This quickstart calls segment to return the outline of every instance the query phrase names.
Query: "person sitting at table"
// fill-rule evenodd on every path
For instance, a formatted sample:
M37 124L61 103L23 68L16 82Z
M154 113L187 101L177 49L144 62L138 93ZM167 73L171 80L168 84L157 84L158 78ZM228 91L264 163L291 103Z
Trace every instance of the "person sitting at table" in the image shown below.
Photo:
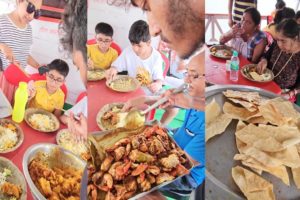
M88 67L94 69L105 69L103 70L110 68L111 64L115 61L118 56L118 54L116 50L110 47L110 46L112 42L113 32L113 28L109 24L101 22L97 24L95 28L95 32L96 44L90 45L87 46L88 56Z
M0 86L3 92L11 104L13 101L13 99L16 88L16 86L8 81L4 73L10 65L12 63L13 63L20 67L20 70L23 71L27 65L37 68L41 65L33 58L30 51L33 41L31 21L40 17L41 13L42 0L27 1L25 0L17 0L15 8L11 13L0 16L0 59L2 62L2 70L0 67ZM12 76L14 74L8 74Z
M228 43L226 42L231 41L231 46L237 50L241 54L249 60L250 62L257 63L264 52L267 42L265 33L259 30L261 20L261 16L259 12L256 8L247 8L243 15L242 22L234 25L230 31L222 35L220 39L220 43L223 44Z
M204 100L203 105L201 110L193 109L187 109L183 126L178 129L174 134L174 138L178 145L185 151L195 160L201 164L195 167L194 167L188 175L186 175L172 183L160 189L162 191L174 192L179 193L190 193L196 188L204 182L205 176L205 123ZM190 96L194 99L204 98L205 94L205 75L204 77L205 69L204 70L203 56L205 55L200 53L191 58L188 64L187 71L184 81L190 86L188 91L186 95ZM139 106L145 103L149 103L154 100L153 97L147 97L138 97L134 99L128 101L125 105L125 109L129 109L133 107ZM163 106L170 106L169 103Z
M295 100L295 96L300 92L300 84L299 80L300 68L300 37L299 33L300 31L300 27L294 19L285 19L276 26L276 40L271 46L269 50L265 53L263 57L257 65L257 69L258 73L263 73L266 68L268 68L273 71L274 77L274 81L279 85L282 90L282 96L286 98L291 100Z
M69 72L69 68L68 64L64 61L59 59L54 59L51 63L47 65L48 69L48 72L46 72L46 80L36 81L29 81L28 86L29 100L28 107L36 108L40 108L53 113L59 117L61 114L61 109L63 108L65 95L60 88L65 81L65 79Z
M290 18L294 18L295 16L295 11L291 8L285 7L277 11L274 18L274 21L265 27L263 30L266 33L267 37L268 43L270 46L273 42L276 32L276 26L284 19Z
M135 78L139 75L141 75L148 80L153 80L144 85L153 93L158 92L162 87L163 79L163 71L162 67L163 65L163 61L160 53L155 49L151 45L151 39L148 23L142 20L138 20L132 24L129 33L129 39L131 43L131 46L127 47L116 60L116 61L112 63L112 67L106 72L106 78L109 82L113 80L116 76L118 72L127 71L129 76Z

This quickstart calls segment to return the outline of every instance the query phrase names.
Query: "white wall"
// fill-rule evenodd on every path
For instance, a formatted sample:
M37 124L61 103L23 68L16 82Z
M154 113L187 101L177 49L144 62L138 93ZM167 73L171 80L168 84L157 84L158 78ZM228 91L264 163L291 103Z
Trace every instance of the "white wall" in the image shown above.
M147 21L146 15L141 9L131 6L126 8L122 7L112 6L107 4L107 0L88 0L88 39L93 39L95 34L94 29L97 23L102 22L108 23L112 26L114 30L114 34L113 38L121 47L123 49L131 44L128 39L128 35L130 27L134 22L140 19ZM156 48L160 39L157 37L152 39L152 45Z

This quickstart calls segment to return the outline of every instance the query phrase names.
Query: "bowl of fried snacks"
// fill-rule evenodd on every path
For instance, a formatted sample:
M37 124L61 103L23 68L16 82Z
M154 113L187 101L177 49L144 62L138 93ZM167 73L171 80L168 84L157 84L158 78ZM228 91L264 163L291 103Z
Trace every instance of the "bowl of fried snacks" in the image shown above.
M114 80L110 82L106 82L107 87L108 87L113 90L119 92L131 92L136 90L140 87L140 83L136 79L126 75L118 75Z
M53 199L69 199L80 200L80 194L82 174L86 164L84 161L74 154L69 151L62 148L57 145L44 143L36 144L32 146L27 149L24 155L22 164L25 177L28 184L32 193L35 198L40 200Z

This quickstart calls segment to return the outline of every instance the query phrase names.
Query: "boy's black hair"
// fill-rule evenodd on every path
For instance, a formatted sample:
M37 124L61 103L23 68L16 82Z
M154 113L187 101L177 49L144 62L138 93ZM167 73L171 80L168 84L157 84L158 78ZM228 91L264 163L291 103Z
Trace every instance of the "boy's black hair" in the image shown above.
M300 10L298 10L295 16L295 18L296 20L300 18Z
M149 26L148 26L147 22L146 22L142 20L137 20L139 21L134 22L131 27L129 32L129 36L128 37L131 43L134 44L139 44L141 42L146 42L150 41L151 38L149 30Z
M275 7L278 11L278 9L283 9L286 5L286 3L282 0L277 0L276 5L275 3Z
M112 37L113 35L113 30L112 26L106 23L102 22L101 22L97 24L95 28L95 33L98 34L100 33L105 35L108 36Z
M284 8L276 12L276 14L274 18L274 22L275 24L279 24L283 19L294 18L295 16L295 11L291 8L288 7L284 7Z
M51 62L51 63L47 65L48 67L48 71L55 70L59 72L59 74L60 74L65 77L67 76L69 72L69 68L68 64L64 61L60 59L56 59Z
M256 8L251 7L247 8L244 12L245 13L249 13L255 25L259 25L261 21L261 16L259 12Z

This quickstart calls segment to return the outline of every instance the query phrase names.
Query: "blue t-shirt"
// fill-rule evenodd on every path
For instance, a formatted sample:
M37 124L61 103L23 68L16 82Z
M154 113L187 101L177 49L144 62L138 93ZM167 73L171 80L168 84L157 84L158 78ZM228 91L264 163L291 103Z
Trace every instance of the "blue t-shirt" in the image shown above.
M201 164L192 169L190 174L199 186L205 178L205 112L192 109L186 110L186 111L184 123L182 127L174 134L174 138L178 145L186 152L195 160Z

